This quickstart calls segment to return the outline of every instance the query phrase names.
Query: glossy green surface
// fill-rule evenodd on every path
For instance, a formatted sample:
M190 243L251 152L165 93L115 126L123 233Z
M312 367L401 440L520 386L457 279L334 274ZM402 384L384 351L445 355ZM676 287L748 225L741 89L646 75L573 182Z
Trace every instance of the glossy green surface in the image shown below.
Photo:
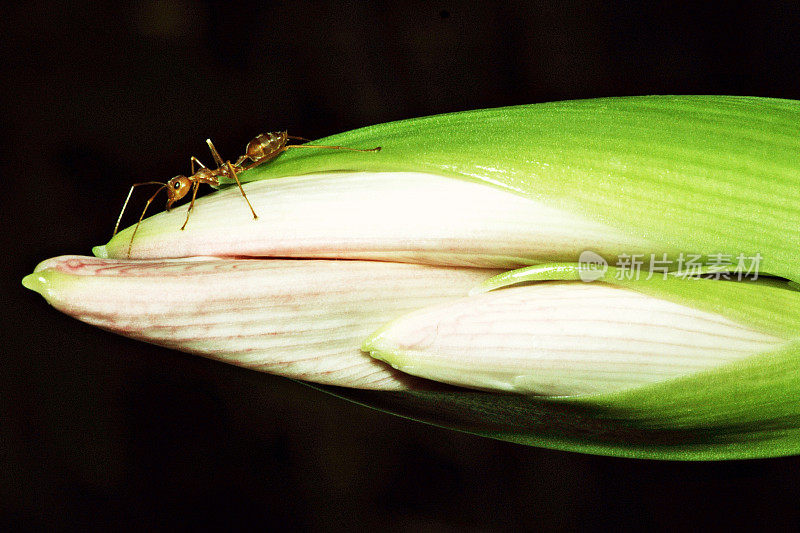
M337 389L331 392L344 398L413 419L468 432L529 445L614 456L674 460L711 460L767 457L800 454L800 293L777 281L745 282L701 279L655 278L648 281L617 280L612 267L603 281L719 314L787 339L781 347L720 368L619 393L576 397L550 398L471 391L382 393ZM518 283L578 279L576 265L554 264L525 268L498 276L485 284L485 289Z
M722 460L773 457L800 453L800 409L798 405L800 344L793 342L780 350L716 371L645 387L621 394L577 399L555 399L474 391L440 392L381 392L325 387L315 387L343 398L404 417L444 427L521 444L594 454L635 458L677 460Z
M332 150L294 149L241 175L243 181L335 170L406 170L430 172L487 182L606 223L661 244L653 253L680 251L687 253L763 255L761 270L800 281L800 134L800 101L728 96L644 96L558 102L448 114L376 125L328 137L316 142L357 148L384 147L379 153L360 153Z

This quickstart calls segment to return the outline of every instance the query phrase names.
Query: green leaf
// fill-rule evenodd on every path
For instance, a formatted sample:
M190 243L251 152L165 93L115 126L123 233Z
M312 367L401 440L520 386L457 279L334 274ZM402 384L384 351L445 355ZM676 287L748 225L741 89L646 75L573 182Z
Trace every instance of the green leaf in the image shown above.
M800 293L786 283L770 279L754 281L726 281L696 278L682 279L673 276L628 280L611 267L600 282L610 283L715 313L787 339L782 346L717 368L616 393L554 398L470 391L448 392L406 392L395 394L323 389L345 398L408 418L498 439L544 447L613 456L679 460L717 460L780 456L800 453ZM506 272L486 281L480 289L491 290L519 283L581 279L577 264L548 264Z
M314 387L332 394L370 407L422 422L506 441L561 450L622 457L676 460L713 460L773 457L800 453L800 404L797 400L800 389L800 342L794 341L778 349L726 367L617 394L574 398L554 398L460 390L449 392L404 391L400 392L382 392L330 387Z
M243 181L336 170L407 171L429 172L485 182L626 231L634 237L658 243L654 253L742 254L763 256L762 271L800 281L800 151L800 101L727 96L644 96L559 102L440 115L372 126L318 140L322 144L336 144L356 148L384 147L379 153L360 153L332 150L290 150L275 160L242 174Z

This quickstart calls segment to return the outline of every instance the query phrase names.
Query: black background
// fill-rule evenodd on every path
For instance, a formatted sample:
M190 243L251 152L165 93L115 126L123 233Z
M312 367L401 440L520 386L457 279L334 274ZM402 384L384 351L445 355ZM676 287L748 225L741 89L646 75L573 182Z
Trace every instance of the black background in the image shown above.
M224 155L234 158L257 132L282 129L313 138L379 122L452 111L563 99L636 94L735 94L800 98L800 9L795 1L734 8L731 4L562 2L259 2L239 4L184 1L144 2L112 8L93 3L32 2L4 8L0 17L2 86L0 141L4 302L0 442L0 526L87 528L155 528L242 525L255 522L306 530L460 531L649 529L735 527L798 528L800 458L718 463L677 463L623 460L528 448L421 425L338 400L289 381L112 336L57 313L18 281L42 259L67 253L90 254L90 246L106 242L129 184L188 172L190 154L206 159L204 139L211 136Z

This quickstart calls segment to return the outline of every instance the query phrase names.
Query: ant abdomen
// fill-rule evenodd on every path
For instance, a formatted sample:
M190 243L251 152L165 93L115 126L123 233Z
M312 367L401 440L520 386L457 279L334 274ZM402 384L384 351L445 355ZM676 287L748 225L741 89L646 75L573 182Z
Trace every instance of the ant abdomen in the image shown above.
M285 131L281 132L274 132L264 133L257 136L249 142L246 148L246 153L248 158L255 162L264 160L275 156L282 151L288 140L288 132Z

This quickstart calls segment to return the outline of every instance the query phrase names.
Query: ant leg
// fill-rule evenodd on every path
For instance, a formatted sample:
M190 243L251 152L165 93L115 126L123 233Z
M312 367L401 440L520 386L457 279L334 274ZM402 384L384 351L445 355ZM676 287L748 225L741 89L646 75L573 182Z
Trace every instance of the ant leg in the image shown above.
M268 157L261 158L244 167L239 167L241 171L245 171L251 169L264 163L269 160L273 159L278 155L284 151L285 151L286 147L285 146Z
M194 156L191 156L190 160L191 162L191 173L193 176L196 172L195 171L195 163L201 167L202 168L207 168L201 161Z
M212 143L211 139L206 139L206 142L211 152L216 164L218 168L222 168L224 163L218 152Z
M304 138L305 137L293 136L287 135L287 139L298 140L305 142L310 142L310 139Z
M150 181L152 182L144 182L133 184L130 189L117 220L112 237L117 234L120 223L123 215L133 191L137 186L150 184L165 185L161 182Z
M319 145L288 145L284 147L284 149L297 148L310 148L333 149L358 152L376 152L380 151L382 147L379 146L371 149L355 149L341 146Z
M291 146L287 146L281 147L283 148L278 149L266 156L254 161L250 164L244 167L240 167L240 172L248 170L272 160L282 153Z
M247 155L242 155L237 159L236 163L233 164L234 167L241 168L241 164L250 157Z
M143 218L149 206L162 189L166 188L168 186L165 184L161 184L162 186L150 197L146 203L145 207L134 229L128 248L127 257L130 258L130 254L132 249L132 245L136 234ZM153 183L158 183L157 181Z
M251 210L254 219L258 218L242 187L241 183L238 177L234 168L230 162L225 162L228 168L228 172L233 176L239 188L242 195L246 201Z
M185 221L183 226L179 229L184 230L188 222L190 214L193 208L200 182L196 181L193 186L193 192L190 204L187 213Z

